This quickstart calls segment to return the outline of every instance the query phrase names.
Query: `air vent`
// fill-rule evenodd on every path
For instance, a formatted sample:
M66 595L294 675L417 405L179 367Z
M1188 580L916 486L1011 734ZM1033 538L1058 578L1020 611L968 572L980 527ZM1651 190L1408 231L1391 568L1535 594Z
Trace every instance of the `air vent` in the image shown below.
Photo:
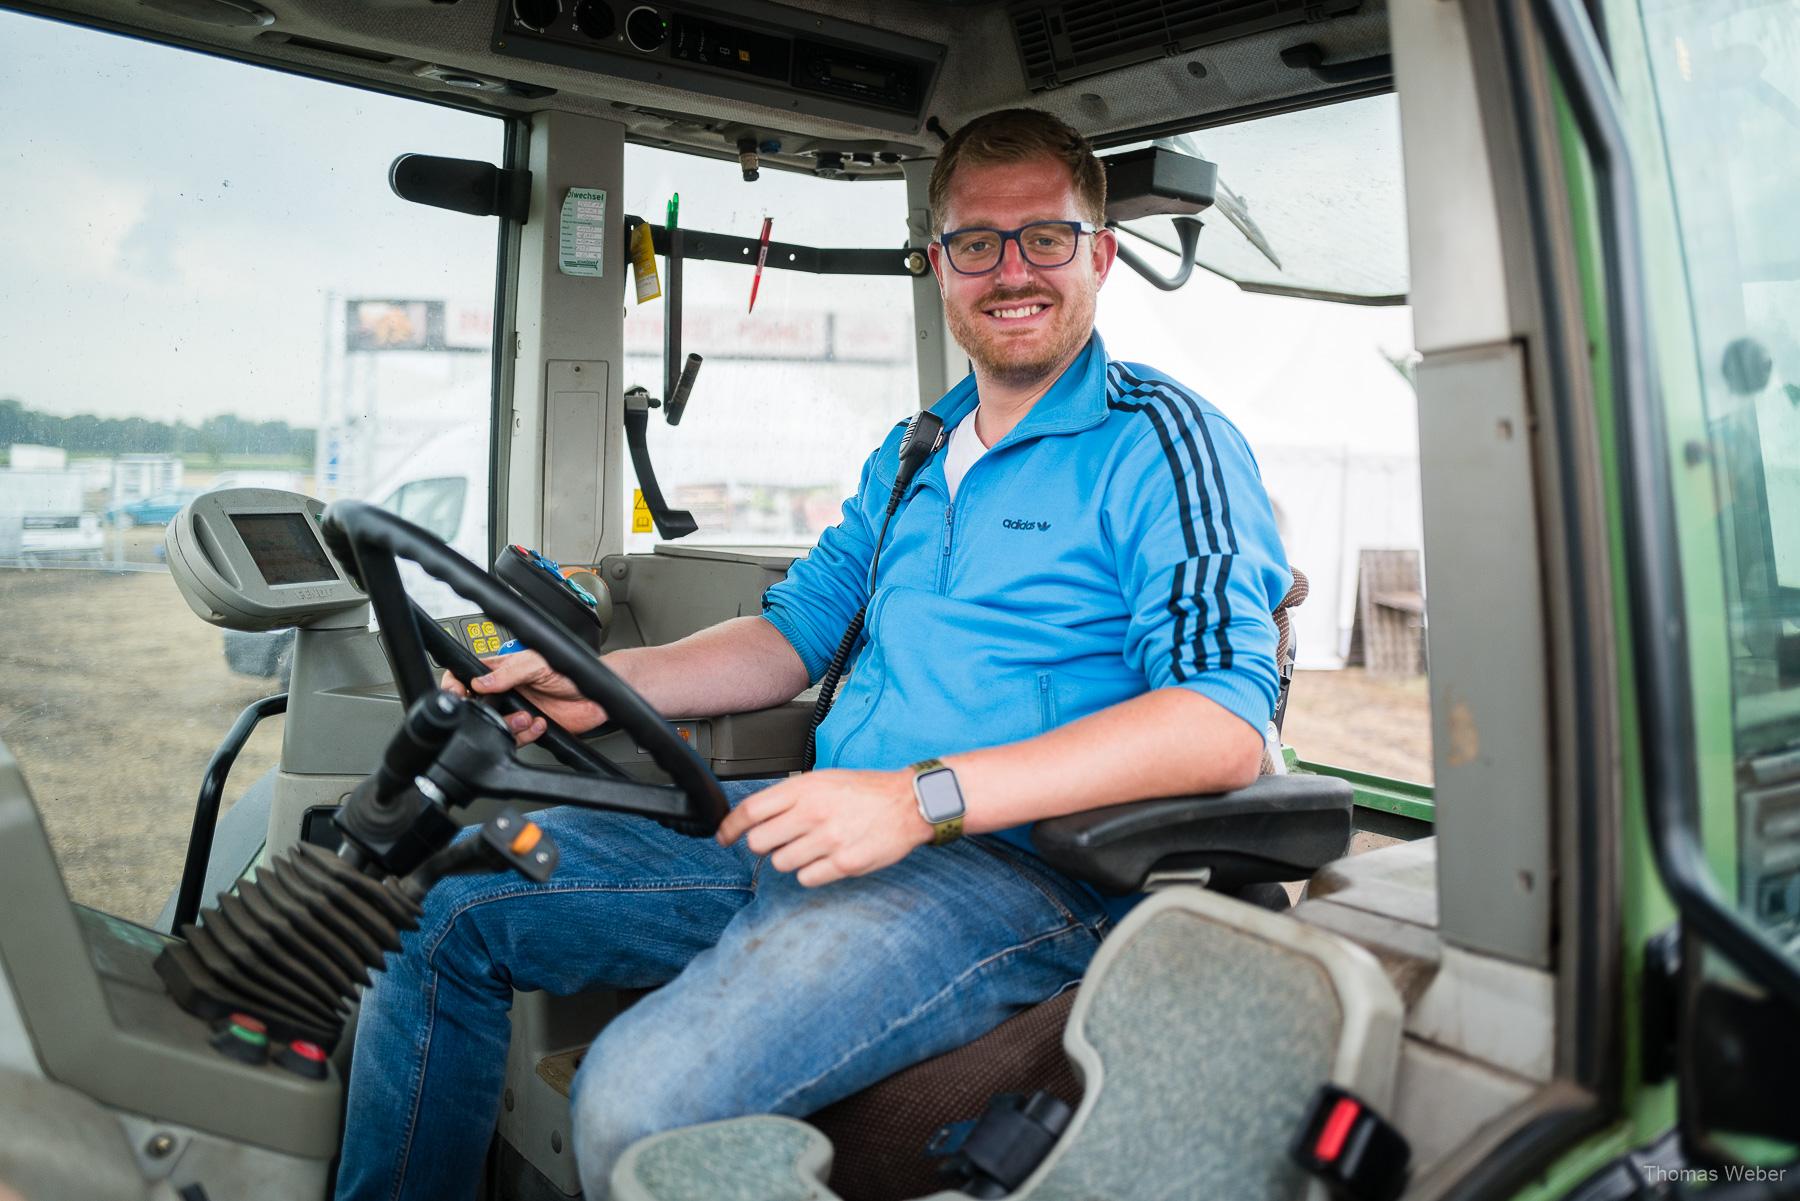
M1338 16L1359 10L1362 0L1059 0L1015 0L1008 9L1025 74L1032 90L1042 91L1109 70L1226 41L1249 34Z
M1035 7L1013 13L1014 32L1026 76L1035 90L1045 86L1041 81L1056 79L1056 62L1049 26L1041 10Z

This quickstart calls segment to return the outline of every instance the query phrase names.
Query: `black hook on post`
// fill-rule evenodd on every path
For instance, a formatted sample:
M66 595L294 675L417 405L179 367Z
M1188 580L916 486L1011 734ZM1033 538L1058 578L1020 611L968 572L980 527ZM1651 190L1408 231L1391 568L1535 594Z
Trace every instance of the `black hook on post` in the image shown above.
M1156 288L1165 291L1175 291L1187 282L1197 261L1197 245L1203 222L1191 216L1177 216L1172 218L1180 243L1178 252L1181 262L1174 276L1164 276L1134 251L1122 244L1118 246L1118 257ZM1148 240L1144 235L1114 223L1111 228ZM1160 243L1152 242L1161 248L1168 249Z

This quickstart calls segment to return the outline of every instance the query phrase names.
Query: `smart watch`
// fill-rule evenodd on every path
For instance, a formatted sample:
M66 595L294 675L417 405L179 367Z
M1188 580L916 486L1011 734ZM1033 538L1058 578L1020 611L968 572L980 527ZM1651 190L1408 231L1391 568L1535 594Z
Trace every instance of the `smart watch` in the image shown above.
M953 841L962 835L966 807L954 770L939 760L931 757L910 766L913 776L912 786L920 815L933 829L932 845L942 845Z

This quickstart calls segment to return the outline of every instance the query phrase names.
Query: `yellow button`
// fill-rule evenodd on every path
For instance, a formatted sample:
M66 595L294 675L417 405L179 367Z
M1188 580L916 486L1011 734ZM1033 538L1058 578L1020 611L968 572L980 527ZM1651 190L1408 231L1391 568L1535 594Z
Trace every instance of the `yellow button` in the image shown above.
M467 634L471 639L481 637L482 633L479 623L472 622L467 624L466 629Z
M497 640L481 639L476 639L476 650L480 653L486 653L498 649Z
M489 621L482 623L481 631L484 635L492 637L498 632L493 622Z
M531 851L540 841L542 837L542 829L533 823L527 823L513 840L510 849L515 854L525 854Z

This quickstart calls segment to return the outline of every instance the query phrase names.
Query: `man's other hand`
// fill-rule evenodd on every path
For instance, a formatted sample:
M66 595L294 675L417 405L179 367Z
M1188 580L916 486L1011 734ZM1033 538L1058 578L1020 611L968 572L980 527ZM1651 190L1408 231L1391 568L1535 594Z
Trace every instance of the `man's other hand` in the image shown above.
M752 795L729 814L715 836L726 847L745 836L751 852L767 856L776 870L796 873L800 885L814 887L844 878L868 874L900 860L914 848L931 841L933 830L918 811L910 772L824 769L792 777Z
M538 652L526 650L507 655L481 659L490 672L472 680L474 695L481 696L516 690L552 720L574 734L597 727L607 718L604 709L581 695L570 680L550 667ZM545 720L522 713L513 713L505 717L520 745L534 741L546 731ZM447 671L440 685L456 696L466 696L469 692Z

